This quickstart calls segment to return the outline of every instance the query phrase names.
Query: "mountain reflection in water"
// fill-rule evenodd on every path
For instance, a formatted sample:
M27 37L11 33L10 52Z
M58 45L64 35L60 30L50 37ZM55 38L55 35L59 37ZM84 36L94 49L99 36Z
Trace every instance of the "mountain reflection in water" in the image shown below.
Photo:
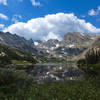
M79 69L78 68L76 64L74 63L61 63L57 62L59 63L55 63L49 62L51 63L39 63L35 64L35 66L34 70L29 73L34 76L36 80L40 83L46 81L51 81L49 82L56 81L60 81L75 80L79 80L83 78L84 76L83 72Z

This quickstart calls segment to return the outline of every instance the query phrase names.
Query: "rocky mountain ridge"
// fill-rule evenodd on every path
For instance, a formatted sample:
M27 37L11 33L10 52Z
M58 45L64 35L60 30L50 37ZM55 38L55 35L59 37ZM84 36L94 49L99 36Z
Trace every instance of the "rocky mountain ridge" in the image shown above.
M63 40L62 41L54 40L56 39L51 39L47 41L42 42L34 41L35 48L41 52L44 52L42 53L46 55L44 56L51 57L55 57L59 58L58 57L60 58L70 56L74 56L79 54L83 52L89 47L90 47L95 40L97 36L98 35L83 33L85 34L76 32L70 33L70 32L65 35Z
M63 40L61 41L56 40L58 39L52 39L45 41L38 40L34 41L32 39L28 40L26 40L26 39L15 34L12 34L8 32L4 33L5 32L0 32L0 43L2 43L16 48L20 49L29 53L33 53L38 56L43 56L49 58L55 57L56 58L61 58L65 57L66 58L68 56L75 56L80 54L86 50L86 49L90 47L97 37L97 35L84 33L85 34L76 32L71 33L71 32L66 33L66 35L65 35Z
M8 32L5 33L0 31L0 43L1 43L14 47L27 52L30 53L35 53L36 55L37 50L35 49L33 45L31 45L31 42L27 40L23 37L21 37L15 34L12 34Z

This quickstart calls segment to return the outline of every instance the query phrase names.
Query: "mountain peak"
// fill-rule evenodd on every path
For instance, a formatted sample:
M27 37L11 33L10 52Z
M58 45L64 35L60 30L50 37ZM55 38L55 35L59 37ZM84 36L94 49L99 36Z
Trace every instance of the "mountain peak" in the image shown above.
M69 32L64 36L63 42L62 40L62 45L73 45L71 44L79 46L85 45L83 46L89 45L87 43L91 41L93 40L91 39L95 36L93 35L85 34L77 32L71 32L73 33Z
M11 34L10 32L5 32L7 33L0 31L0 43L7 44L5 45L13 46L14 47L22 50L30 53L35 53L36 51L36 49L32 46L31 45L30 41L27 40L23 37L21 37L15 34Z

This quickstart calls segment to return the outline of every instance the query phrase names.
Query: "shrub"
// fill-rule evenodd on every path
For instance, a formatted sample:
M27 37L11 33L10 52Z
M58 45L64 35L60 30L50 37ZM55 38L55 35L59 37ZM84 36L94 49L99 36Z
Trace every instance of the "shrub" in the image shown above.
M28 73L24 73L26 72L22 70L8 69L4 69L0 68L0 93L8 95L10 94L14 94L13 95L17 93L21 93L22 91L22 93L27 91L27 90L31 88L34 83L34 80L32 76L27 74Z
M78 63L78 67L86 72L86 73L94 75L98 75L100 71L100 49L97 49L93 48L91 49L86 53L85 58L86 59L81 59L76 63Z

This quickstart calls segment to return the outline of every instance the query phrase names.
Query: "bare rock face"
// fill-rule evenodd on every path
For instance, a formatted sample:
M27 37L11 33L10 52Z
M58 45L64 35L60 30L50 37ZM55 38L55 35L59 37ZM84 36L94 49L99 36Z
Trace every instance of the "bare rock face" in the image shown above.
M56 49L56 52L62 55L63 56L74 56L78 55L82 53L91 46L96 37L97 36L92 34L88 34L84 33L85 34L76 32L70 33L71 32L67 33L64 37L64 38L61 42L60 47Z
M100 48L100 35L94 42L92 45L92 47L96 47Z
M72 33L68 32L70 33L68 33L65 35L63 40L62 41L54 40L56 39L51 39L47 41L42 42L36 41L35 40L34 44L37 49L38 50L43 53L43 55L56 57L73 56L77 55L83 52L92 44L96 37L96 35L83 33L74 32Z
M61 44L63 45L61 46L72 47L82 47L80 46L84 47L83 46L85 47L91 45L89 44L93 42L92 41L95 39L95 35L89 34L83 33L85 34L82 33L75 32L71 33L67 33L64 37L64 39L63 39Z
M97 43L95 40L96 36L96 35L84 33L85 34L76 32L70 33L72 32L70 32L65 35L63 40L61 41L56 40L58 39L52 39L45 41L38 40L36 41L31 40L33 39L27 40L23 37L21 37L15 34L12 34L8 32L4 33L5 32L0 32L0 43L2 43L10 46L15 47L21 50L31 53L33 53L38 56L51 57L58 57L56 58L60 57L60 58L68 56L73 56L78 55L83 52L88 48L91 46L94 41L95 41L95 44L92 45L100 45L99 41L98 43L99 39L98 39Z
M30 41L27 40L23 37L21 37L15 34L12 34L8 32L4 33L5 32L0 32L0 43L1 43L14 47L22 50L30 53L36 53L36 50L33 45L31 45Z
M41 41L37 40L39 41L34 41L34 45L36 49L37 49L39 54L43 56L48 56L48 57L53 54L55 54L54 51L54 50L60 46L60 41L59 41L56 39L51 39L47 41Z

